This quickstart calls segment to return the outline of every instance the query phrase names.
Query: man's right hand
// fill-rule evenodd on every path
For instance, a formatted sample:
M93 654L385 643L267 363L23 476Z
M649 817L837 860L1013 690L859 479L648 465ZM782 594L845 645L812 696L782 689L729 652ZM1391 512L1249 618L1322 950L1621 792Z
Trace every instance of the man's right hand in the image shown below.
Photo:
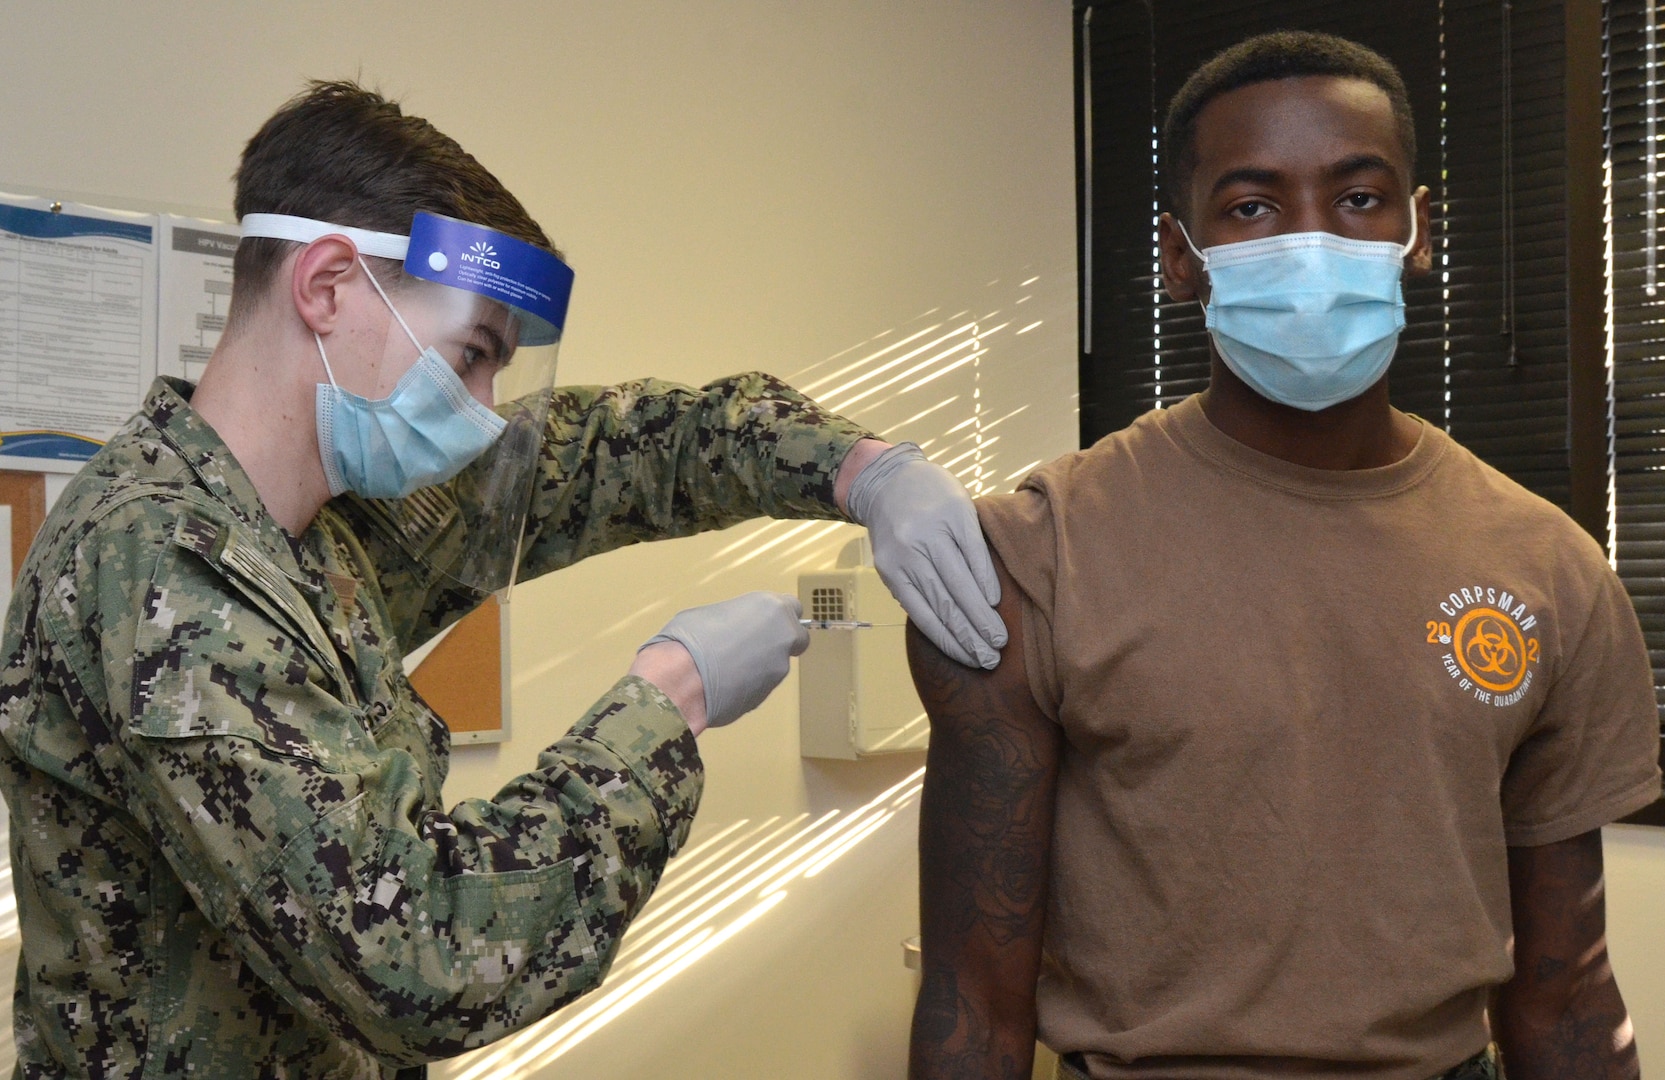
M676 703L696 736L708 726L727 725L758 706L788 674L791 657L803 653L809 645L809 634L799 621L803 610L797 598L784 593L752 592L730 600L682 611L640 649L629 672L655 684Z

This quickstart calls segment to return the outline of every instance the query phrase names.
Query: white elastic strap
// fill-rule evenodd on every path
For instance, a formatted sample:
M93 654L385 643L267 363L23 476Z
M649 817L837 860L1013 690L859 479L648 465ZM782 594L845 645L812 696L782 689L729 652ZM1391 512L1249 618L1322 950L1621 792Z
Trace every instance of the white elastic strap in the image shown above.
M1208 257L1194 245L1182 220L1176 214L1173 219L1178 226L1191 252L1203 265L1205 272L1208 267Z
M314 331L315 341L326 371L326 374L332 386L340 389L334 377L319 335Z
M397 308L393 305L374 274L360 257L359 262L366 273L370 281L413 345L419 353L424 352L423 347L416 339Z
M403 261L408 253L409 236L372 231L289 215L260 213L250 213L240 220L241 238L270 238L308 244L329 235L342 235L351 240L361 254Z
M1410 238L1405 245L1402 251L1402 257L1409 255L1416 245L1418 238L1418 226L1419 220L1415 196L1413 195L1410 200L1411 232Z

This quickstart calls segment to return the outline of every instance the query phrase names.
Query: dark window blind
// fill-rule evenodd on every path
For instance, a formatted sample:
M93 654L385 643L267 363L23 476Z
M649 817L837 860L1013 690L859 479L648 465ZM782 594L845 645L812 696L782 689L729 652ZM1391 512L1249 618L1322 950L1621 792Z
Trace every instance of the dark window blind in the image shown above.
M1661 212L1665 210L1665 176L1660 171L1660 137L1665 135L1665 107L1658 64L1665 41L1665 30L1651 0L1610 0L1605 6L1605 129L1609 183L1607 191L1609 216L1607 269L1609 306L1608 338L1610 426L1609 508L1612 515L1610 553L1637 609L1652 659L1656 688L1665 688L1665 274L1661 274ZM1650 823L1665 824L1665 806L1658 804L1645 814ZM1665 689L1655 689L1664 706Z

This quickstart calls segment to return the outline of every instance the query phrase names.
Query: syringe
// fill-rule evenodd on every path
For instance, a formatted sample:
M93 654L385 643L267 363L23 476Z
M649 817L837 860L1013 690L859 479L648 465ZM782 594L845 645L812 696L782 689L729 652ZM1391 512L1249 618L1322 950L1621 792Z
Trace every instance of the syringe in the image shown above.
M874 624L870 622L851 620L799 619L800 625L812 629L831 629L852 630L873 628Z

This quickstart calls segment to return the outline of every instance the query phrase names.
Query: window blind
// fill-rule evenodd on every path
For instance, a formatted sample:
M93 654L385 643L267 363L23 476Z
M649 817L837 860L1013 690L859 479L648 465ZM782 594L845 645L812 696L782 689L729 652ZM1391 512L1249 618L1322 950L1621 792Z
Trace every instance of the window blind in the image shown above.
M1608 175L1607 268L1609 396L1609 553L1637 609L1652 661L1658 699L1665 706L1665 279L1660 270L1661 212L1665 210L1665 175L1661 174L1659 140L1665 133L1665 103L1660 102L1660 48L1665 45L1665 30L1654 0L1610 0L1604 7L1604 129ZM1665 805L1657 804L1638 818L1665 825Z

